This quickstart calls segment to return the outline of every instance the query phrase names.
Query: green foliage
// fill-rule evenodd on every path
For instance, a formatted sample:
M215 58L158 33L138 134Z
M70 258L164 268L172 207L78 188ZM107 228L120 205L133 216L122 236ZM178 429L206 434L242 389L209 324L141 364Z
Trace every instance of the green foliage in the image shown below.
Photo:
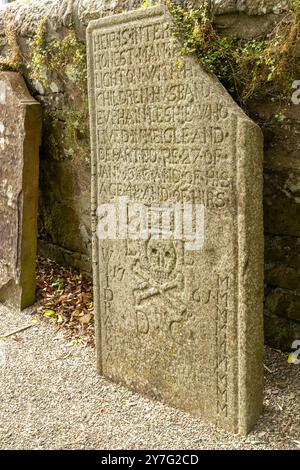
M63 137L63 142L66 153L69 158L77 157L78 159L85 158L87 154L88 156L90 151L89 146L89 131L88 120L89 116L88 101L86 96L83 102L81 109L78 111L68 108L64 108L65 122Z
M53 283L52 282L51 286L57 288L59 290L63 290L66 285L66 280L63 278L58 278L56 279L55 279Z
M250 98L271 96L283 104L290 101L292 82L300 77L300 64L297 58L297 42L300 37L300 0L295 1L287 15L274 29L270 34L261 39L244 40L231 36L222 36L215 28L208 1L201 7L197 9L187 9L167 0L168 7L173 16L175 25L174 32L182 44L182 54L195 53L206 70L215 74L229 91L237 102L246 109Z
M79 41L74 30L70 29L62 39L54 39L50 37L47 30L48 19L46 16L38 25L33 42L33 51L30 66L30 79L39 82L44 89L51 89L53 83L64 92L69 83L74 84L75 106L65 104L62 109L45 108L44 113L47 130L46 134L50 136L49 146L51 146L53 158L61 159L70 158L85 158L89 151L88 109L87 94L87 79L86 48L85 44ZM58 146L56 140L53 136L59 134L60 145Z
M296 0L295 2L294 0L292 7L294 11L300 11L300 0Z
M146 0L146 2L145 0L141 6L141 8L145 8L152 7L159 4L158 3L157 1L150 0Z
M86 91L87 85L86 47L85 44L81 43L76 36L75 31L70 30L64 38L59 40L50 40L47 35L47 25L48 19L46 16L38 26L33 43L33 53L31 63L31 78L40 82L45 87L49 86L48 79L48 73L56 72L59 76L71 74L73 82L84 91Z
M88 116L89 116L87 95L84 95L84 98L78 111L68 106L64 106L60 111L45 109L45 118L47 130L46 134L50 139L48 143L51 149L52 158L57 160L78 159L78 160L85 159L90 152L89 141L89 133ZM59 133L59 148L57 145L56 133Z

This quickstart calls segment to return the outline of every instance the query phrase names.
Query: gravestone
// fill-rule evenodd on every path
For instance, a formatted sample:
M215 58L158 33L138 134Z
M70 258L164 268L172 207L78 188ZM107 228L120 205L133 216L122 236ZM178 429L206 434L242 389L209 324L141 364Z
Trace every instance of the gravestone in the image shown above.
M88 29L88 65L92 152L92 195L93 253L98 362L100 373L141 393L160 400L199 416L235 433L247 433L258 419L262 409L263 311L262 135L259 129L241 110L214 76L207 74L193 55L183 57L179 43L172 32L172 19L165 7L159 6L110 17L91 22Z
M0 72L0 156L1 160L0 175L0 235L1 239L0 250L0 302L6 303L20 310L34 303L36 280L35 272L37 231L38 172L39 164L39 150L41 130L41 113L39 103L30 96L23 78L16 72Z

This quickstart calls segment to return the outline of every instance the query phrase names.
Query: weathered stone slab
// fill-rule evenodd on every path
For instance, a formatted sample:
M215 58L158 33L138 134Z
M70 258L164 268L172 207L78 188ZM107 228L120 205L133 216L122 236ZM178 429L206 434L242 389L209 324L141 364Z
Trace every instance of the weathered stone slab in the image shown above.
M0 156L1 160L0 175L0 234L1 238L0 251L0 301L22 309L35 302L35 273L37 225L38 177L40 136L41 134L41 113L39 103L30 96L23 78L19 74L12 72L1 72L0 77Z
M247 433L255 423L262 407L263 293L262 154L262 136L260 130L237 106L215 77L207 75L195 57L180 56L180 46L173 37L171 17L164 7L155 7L92 22L88 29L88 61L92 149L92 184L93 250L98 361L100 373L137 391L162 400L213 422L233 432Z

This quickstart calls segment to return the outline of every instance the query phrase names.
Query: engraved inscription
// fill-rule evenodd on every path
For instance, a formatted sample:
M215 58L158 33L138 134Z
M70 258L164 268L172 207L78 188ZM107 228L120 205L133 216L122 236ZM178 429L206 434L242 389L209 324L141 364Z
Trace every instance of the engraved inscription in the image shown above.
M197 357L199 368L193 375L199 389L204 386L198 382L214 368L214 357L218 357L217 370L208 388L196 392L216 393L218 412L226 413L226 339L221 321L224 316L221 299L212 301L218 291L209 269L215 255L220 263L233 248L234 240L223 233L224 226L232 227L235 208L234 157L234 120L221 93L215 93L204 76L199 79L199 66L192 60L184 60L178 67L179 47L173 39L171 27L162 17L145 24L121 24L116 28L95 29L91 35L94 73L93 97L95 105L95 150L98 206L114 203L114 213L118 213L120 199L140 203L149 208L157 205L158 209L169 204L201 204L208 219L208 238L216 231L223 240L221 246L215 247L210 239L197 254L185 251L185 238L166 240L154 235L154 218L148 218L149 236L147 240L120 242L105 242L105 248L99 243L101 269L100 286L104 367L108 375L118 376L118 369L136 368L137 374L145 374L135 364L136 347L143 362L148 362L152 356L157 358L157 369L163 380L176 380L176 371L170 361L174 354L182 364L181 369L186 371L185 356ZM120 217L111 231L122 234L123 223ZM158 350L160 342L167 351L159 360ZM211 356L210 366L205 363L207 347ZM126 347L126 358L117 359ZM130 379L135 383L136 375L129 372ZM215 333L223 335L216 343ZM198 295L207 297L199 302Z
M145 202L171 201L196 203L220 210L226 210L231 203L232 179L229 169L231 158L228 147L230 131L224 123L230 121L226 104L213 96L205 82L199 80L193 64L185 63L180 67L176 64L178 57L178 48L174 42L169 24L140 25L137 33L136 28L129 25L120 27L120 31L94 32L93 37L96 112L99 197L106 200L127 195L131 200Z
M110 286L110 282L109 267L110 260L113 253L112 250L108 249L102 248L102 259L105 272L105 280L103 288L104 315L104 319L103 323L104 327L104 335L106 355L106 360L109 360L113 347L113 327L111 315L111 308L112 302L114 298L114 294Z

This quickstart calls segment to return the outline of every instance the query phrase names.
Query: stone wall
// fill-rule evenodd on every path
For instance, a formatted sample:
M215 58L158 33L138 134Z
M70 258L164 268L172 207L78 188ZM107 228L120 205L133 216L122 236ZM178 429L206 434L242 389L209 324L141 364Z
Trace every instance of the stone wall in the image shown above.
M41 160L39 228L39 252L64 264L75 266L86 272L90 272L91 233L90 228L90 162L85 63L85 31L89 21L98 17L138 7L143 4L143 0L108 1L104 0L19 0L0 8L0 68L16 68L23 73L31 92L42 103L44 119ZM300 339L300 161L299 157L300 139L299 119L300 115L300 106L291 105L285 120L285 126L276 128L265 133L265 202L266 267L266 336L269 343L277 347L289 348L293 339ZM289 1L263 0L211 0L211 6L216 14L216 25L223 34L236 34L247 39L256 38L272 28L284 18L289 6ZM251 102L251 115L262 121L269 121L276 112L275 102L267 99L263 102ZM188 6L199 6L203 1L192 0L183 2Z

